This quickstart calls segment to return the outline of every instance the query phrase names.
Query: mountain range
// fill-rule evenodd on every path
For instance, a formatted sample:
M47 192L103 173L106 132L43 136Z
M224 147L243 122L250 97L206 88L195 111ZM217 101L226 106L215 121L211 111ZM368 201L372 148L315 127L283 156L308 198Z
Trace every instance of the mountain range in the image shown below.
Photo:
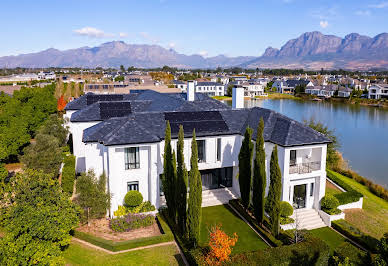
M120 41L115 41L104 43L96 47L83 47L75 49L63 50L63 51L51 48L40 52L10 56L0 57L0 67L4 68L25 67L35 68L46 67L118 67L122 65L149 68L167 65L172 67L185 68L205 68L228 67L236 66L250 68L276 68L335 69L339 68L356 70L379 69L388 69L388 33L382 33L372 38L355 33L351 33L343 38L332 35L325 35L319 32L307 32L295 39L289 40L279 49L268 47L262 56L249 56L229 57L222 55L211 57L204 57L200 55L187 55L179 53L172 49L166 49L158 45L148 45L130 44Z

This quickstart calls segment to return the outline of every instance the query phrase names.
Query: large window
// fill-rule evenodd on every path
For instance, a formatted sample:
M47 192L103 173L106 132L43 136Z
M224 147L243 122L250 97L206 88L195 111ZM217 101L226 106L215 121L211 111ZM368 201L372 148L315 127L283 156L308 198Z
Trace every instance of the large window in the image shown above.
M311 183L310 186L310 196L312 197L314 194L314 183Z
M221 161L221 138L217 138L216 147L216 159L217 161Z
M198 150L198 162L205 162L206 160L206 145L205 140L197 140Z
M139 182L137 181L133 182L128 182L127 185L127 191L131 191L134 190L138 191L139 189Z
M130 148L125 148L125 168L126 170L131 169L136 169L140 168L139 148L140 147L132 147Z

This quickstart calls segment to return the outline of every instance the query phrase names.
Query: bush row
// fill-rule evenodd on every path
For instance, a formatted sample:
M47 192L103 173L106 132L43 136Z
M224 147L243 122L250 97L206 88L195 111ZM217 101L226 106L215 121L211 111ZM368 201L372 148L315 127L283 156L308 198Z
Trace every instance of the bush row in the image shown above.
M377 252L377 246L379 242L377 239L371 236L363 234L360 230L354 227L345 221L346 220L340 219L342 220L333 221L332 223L332 227L357 243L372 252Z
M348 242L345 242L340 245L334 250L334 256L339 257L340 261L344 261L347 257L348 258L350 263L352 263L352 265L372 265L371 262L372 262L372 258L368 256L367 252L361 250L355 246ZM333 259L331 261L333 265L335 265Z
M154 211L156 210L155 206L150 203L150 201L144 201L146 202L142 202L139 206L133 207L128 207L120 205L119 205L117 210L114 212L114 216L119 217L123 216L130 213L144 213Z
M140 247L145 246L166 242L172 241L174 238L172 232L165 221L162 216L157 216L156 221L161 229L162 235L141 238L125 241L116 242L111 240L108 240L101 238L82 232L75 230L73 235L78 238L100 247L112 251L118 251Z
M250 225L254 227L256 231L258 231L263 238L273 246L279 246L283 245L282 241L279 240L274 237L270 232L270 231L263 227L258 225L257 221L256 220L251 214L247 213L241 204L239 199L229 200L229 204L237 210L250 224ZM265 223L268 227L269 229L269 222L266 218Z
M64 165L62 171L62 176L61 183L63 191L66 192L71 195L73 194L73 190L75 178L75 156L71 155L66 156L65 154L64 159Z
M305 234L305 241L290 245L271 248L245 253L235 255L231 257L231 261L227 264L234 265L327 265L329 260L330 250L328 245L320 239L307 234Z
M131 214L131 213L121 217L115 218L110 220L110 227L113 231L118 232L127 232L138 228L150 226L154 224L155 220L155 219L154 215L138 214Z
M351 170L348 170L336 168L335 171L345 176L350 178L367 187L371 192L377 196L386 200L388 200L388 190L382 186L374 183L366 178L361 176L355 172ZM330 171L331 170L326 171L329 173Z
M358 201L362 196L363 198L363 194L355 190L349 185L345 182L338 178L335 173L329 170L327 170L327 174L328 178L341 187L346 190L346 192L340 193L334 195L338 200L340 205L342 205Z

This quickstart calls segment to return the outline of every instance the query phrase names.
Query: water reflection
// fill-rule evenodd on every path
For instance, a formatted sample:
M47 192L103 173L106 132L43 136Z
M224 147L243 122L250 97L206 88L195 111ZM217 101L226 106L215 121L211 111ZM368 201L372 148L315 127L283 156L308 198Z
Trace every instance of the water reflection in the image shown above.
M341 144L341 151L346 159L349 160L351 167L362 175L367 177L382 185L388 186L388 111L387 109L339 103L303 101L299 100L279 99L267 99L263 100L251 100L245 101L245 107L252 107L257 106L274 110L299 121L307 120L312 117L317 120L322 122L335 130ZM231 105L231 101L226 103Z

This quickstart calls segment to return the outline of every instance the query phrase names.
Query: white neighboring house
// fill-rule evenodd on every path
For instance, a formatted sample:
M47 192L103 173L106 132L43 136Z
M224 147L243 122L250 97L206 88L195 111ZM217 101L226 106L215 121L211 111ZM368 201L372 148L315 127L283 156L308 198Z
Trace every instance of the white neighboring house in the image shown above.
M223 84L215 82L200 82L193 80L195 81L192 81L195 87L195 92L198 93L203 93L209 96L224 96L224 93L225 87ZM176 87L181 89L182 93L186 93L189 82L180 81L178 80L174 80L173 82Z
M46 72L40 71L38 74L38 79L41 80L54 80L56 79L56 75L55 72L51 71L50 72Z
M296 86L301 85L308 87L313 86L315 85L310 81L305 79L289 79L287 80L275 80L272 86L272 88L276 88L277 92L289 94L294 93L295 89Z
M264 94L264 88L265 86L260 83L253 80L249 80L245 82L243 82L240 84L244 89L244 96L248 97L263 96Z
M346 98L350 97L351 93L352 93L352 89L348 87L343 87L341 86L338 91L338 97L341 97Z
M388 99L388 84L374 84L368 88L368 98L371 99Z
M177 136L179 125L183 125L185 130L184 153L187 170L190 170L190 146L192 129L196 129L198 148L199 167L204 191L222 188L228 188L239 196L239 184L236 178L238 171L238 156L246 126L256 129L260 119L263 118L265 123L265 143L267 178L267 192L269 184L269 163L274 144L278 145L279 164L282 174L282 193L281 200L289 202L299 209L320 209L320 199L325 195L326 171L326 154L328 139L321 134L285 116L265 108L243 108L243 88L239 87L234 88L233 106L237 108L231 108L204 95L196 94L193 86L188 86L188 94L165 94L149 91L125 95L103 95L87 94L69 103L66 109L66 117L70 117L69 127L73 137L74 153L77 158L77 172L92 169L99 175L105 172L108 180L108 189L112 195L110 215L122 204L125 194L130 190L138 190L143 194L144 200L148 200L158 208L162 203L162 191L160 179L163 169L164 133L166 120L170 121L172 132L172 148L176 148Z
M334 85L330 84L332 85L314 86L307 86L305 90L305 93L308 94L315 95L319 97L324 97L329 98L333 96L334 96L334 94L338 89L338 85Z
M229 77L224 76L220 75L215 75L217 76L211 77L211 80L209 81L214 82L218 82L224 85L227 85L229 82Z

